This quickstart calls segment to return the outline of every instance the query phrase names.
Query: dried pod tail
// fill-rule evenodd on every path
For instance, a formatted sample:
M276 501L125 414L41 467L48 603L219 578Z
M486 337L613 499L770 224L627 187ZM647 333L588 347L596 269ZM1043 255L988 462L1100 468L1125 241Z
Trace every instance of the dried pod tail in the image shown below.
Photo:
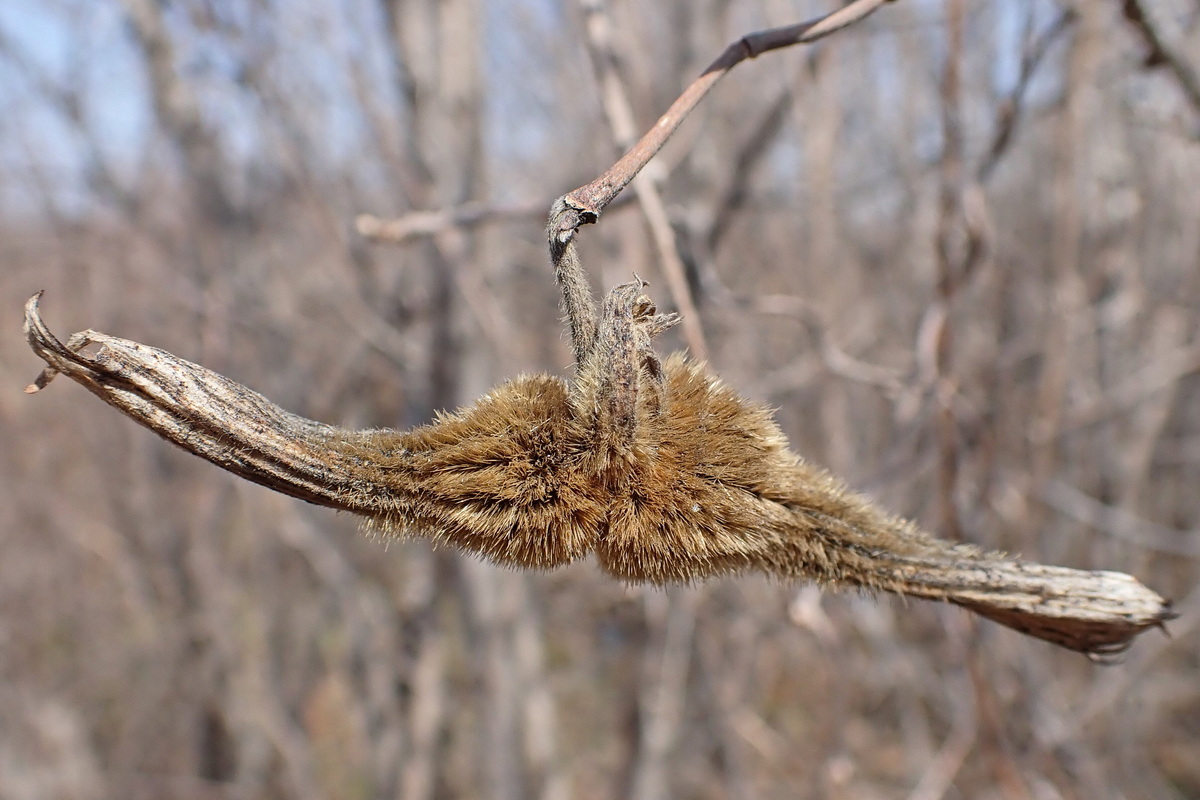
M39 308L40 293L26 302L24 330L32 349L49 365L25 391L31 393L42 389L58 374L64 374L131 418L184 449L245 478L294 497L333 508L359 510L348 505L346 487L353 483L352 465L329 462L327 443L345 437L348 432L286 412L260 395L223 376L156 348L89 330L74 334L64 345L44 324Z
M1008 560L989 555L979 556L959 548L949 548L943 556L888 559L884 581L902 594L952 602L1017 631L1099 658L1123 652L1137 635L1176 616L1170 609L1170 603L1129 575L1117 572L1080 570Z

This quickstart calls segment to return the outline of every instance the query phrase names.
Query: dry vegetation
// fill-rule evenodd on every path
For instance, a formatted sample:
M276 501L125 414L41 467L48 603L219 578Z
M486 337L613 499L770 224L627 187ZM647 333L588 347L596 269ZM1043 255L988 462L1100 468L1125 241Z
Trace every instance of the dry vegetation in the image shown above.
M529 3L429 0L295 4L56 0L43 4L69 44L52 64L0 26L0 295L11 322L0 351L0 798L720 798L1156 798L1200 795L1200 595L1196 591L1200 539L1200 109L1197 12L1183 4L902 1L818 47L767 56L732 73L651 168L637 201L610 210L582 247L606 287L642 274L663 306L695 307L673 344L705 346L715 369L747 395L775 406L794 447L937 533L1053 563L1130 571L1178 603L1171 637L1144 635L1119 666L1106 668L945 607L874 601L745 578L665 591L623 588L586 563L548 574L514 574L417 543L384 545L357 535L353 520L256 488L174 449L65 382L33 400L19 392L41 366L17 333L23 299L46 288L46 315L62 331L93 327L164 348L237 379L299 414L351 426L412 426L520 371L564 372L571 359L543 246L544 213L552 198L596 175L732 37L827 9L783 2ZM364 210L391 220L394 243L369 243L352 226ZM650 236L658 195L675 243ZM663 272L673 256L688 276L687 291Z

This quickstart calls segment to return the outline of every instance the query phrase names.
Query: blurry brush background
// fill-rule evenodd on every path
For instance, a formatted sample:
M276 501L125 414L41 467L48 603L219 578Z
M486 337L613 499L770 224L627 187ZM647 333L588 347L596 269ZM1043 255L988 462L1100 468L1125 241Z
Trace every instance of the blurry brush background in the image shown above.
M639 134L729 41L746 32L827 12L827 4L776 0L588 3L496 0L50 0L0 6L0 410L0 798L637 798L1164 798L1200 796L1200 594L1200 12L1194 3L903 0L816 47L773 54L736 69L648 170L663 198L712 364L735 387L775 408L796 449L937 533L1059 564L1130 571L1178 604L1172 638L1149 633L1112 669L939 606L830 595L751 577L665 591L619 586L584 562L551 574L512 574L421 543L383 543L358 535L354 520L277 496L176 451L67 382L33 399L20 394L41 366L18 334L22 301L44 288L47 321L61 333L92 327L164 348L240 380L301 415L352 426L412 426L522 371L566 372L570 359L542 234L549 201L610 165L631 119ZM641 274L663 308L677 308L637 202L613 209L582 237L589 268L607 286ZM354 226L361 212L402 221L390 244L368 241Z

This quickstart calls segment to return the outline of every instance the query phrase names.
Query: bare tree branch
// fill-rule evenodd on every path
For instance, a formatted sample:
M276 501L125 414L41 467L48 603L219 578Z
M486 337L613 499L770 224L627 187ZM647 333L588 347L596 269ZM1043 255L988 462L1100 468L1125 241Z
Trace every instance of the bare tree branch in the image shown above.
M545 211L544 203L540 202L502 206L476 202L467 203L455 208L432 211L416 212L392 219L385 219L369 214L360 214L354 222L359 235L382 242L401 243L415 238L432 236L454 227L469 227L505 220L540 217Z
M786 89L781 91L757 124L734 160L729 181L712 213L712 220L707 235L707 250L710 255L716 252L729 229L736 213L746 202L748 185L756 167L770 150L769 144L781 130L794 103L794 94Z
M689 288L683 263L658 185L646 174L635 181L634 187L664 272L672 298L682 317L682 327L689 347L695 358L703 360L707 358L707 347L699 316ZM627 146L636 134L629 93L616 68L611 21L601 0L583 0L586 21L587 41L602 89L601 96L613 137L619 146Z
M730 45L674 102L655 124L620 160L594 181L565 195L562 202L572 212L558 219L554 234L566 241L565 235L578 229L581 225L594 223L605 208L633 179L674 133L682 122L724 75L743 61L773 50L815 41L863 19L889 0L855 0L843 8L812 21L767 30L747 35Z
M1145 63L1148 67L1165 66L1175 78L1180 88L1196 113L1200 114L1200 78L1188 63L1166 42L1151 16L1144 7L1141 0L1122 0L1122 12L1125 18L1139 34L1147 48Z
M1048 503L1062 513L1080 522L1114 537L1148 549L1189 558L1200 558L1200 531L1187 531L1177 530L1153 523L1119 507L1108 505L1061 481L1053 481L1044 488L1043 496Z
M985 183L1001 160L1013 141L1024 110L1026 96L1039 67L1055 41L1075 24L1078 17L1074 10L1068 9L1063 11L1055 22L1023 50L1018 78L1009 95L1000 103L991 142L976 169L976 180L980 183ZM1028 14L1033 14L1032 7Z

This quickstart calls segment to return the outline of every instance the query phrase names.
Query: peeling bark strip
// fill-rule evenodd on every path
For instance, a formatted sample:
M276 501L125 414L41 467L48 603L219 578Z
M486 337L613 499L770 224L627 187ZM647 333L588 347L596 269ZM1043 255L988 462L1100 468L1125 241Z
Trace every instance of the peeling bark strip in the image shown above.
M621 579L657 583L700 580L715 575L758 570L787 579L806 579L955 603L1011 628L1096 657L1121 652L1137 634L1172 617L1168 603L1129 575L1028 564L934 539L908 523L881 513L826 473L794 457L767 412L743 400L701 368L677 356L660 364L648 342L675 318L656 314L646 298L628 301L641 282L614 289L573 386L551 376L526 377L500 387L472 407L413 431L351 431L300 418L217 373L152 347L88 330L62 343L43 324L36 295L26 304L25 329L28 342L49 366L26 391L37 392L60 372L169 441L240 476L303 500L356 513L387 532L432 538L507 565L538 569L551 568L594 552L602 569ZM631 415L609 413L616 406L635 409Z

